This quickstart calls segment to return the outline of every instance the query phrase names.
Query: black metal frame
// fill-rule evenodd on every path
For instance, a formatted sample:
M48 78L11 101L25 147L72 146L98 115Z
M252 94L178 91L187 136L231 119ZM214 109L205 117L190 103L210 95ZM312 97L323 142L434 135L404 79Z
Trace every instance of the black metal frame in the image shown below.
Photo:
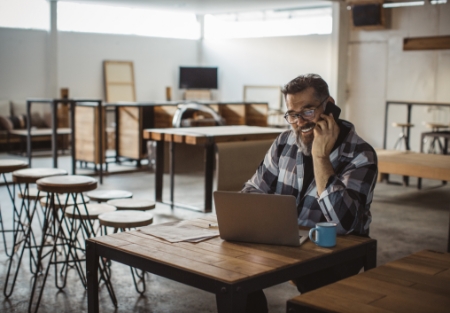
M377 241L372 239L353 247L327 254L307 261L303 261L268 273L247 278L235 283L226 283L213 278L198 274L173 266L114 248L98 243L93 240L86 240L86 271L88 275L88 313L99 313L98 290L98 276L99 259L103 257L182 283L216 294L218 313L229 312L244 312L247 295L252 292L266 288L288 281L292 279L316 272L347 261L364 258L364 269L367 270L376 267L376 253Z
M174 199L175 161L175 144L172 140L170 143L170 202L163 202L163 185L164 163L164 151L165 141L161 140L156 142L155 177L155 201L170 205L172 209L178 207L195 211L202 211L199 208L175 202ZM213 138L209 137L209 142L204 145L205 151L204 176L205 180L204 191L204 208L203 212L207 213L212 212L212 202L213 186L215 151L215 144Z
M58 168L57 130L57 124L58 120L57 115L57 105L60 103L65 103L70 105L70 115L72 138L71 142L72 170L72 174L76 175L75 139L74 141L75 133L75 106L90 103L96 103L96 105L100 107L99 119L98 128L99 126L100 150L100 156L102 157L103 150L102 146L103 144L102 135L102 112L101 108L102 104L102 100L92 99L27 99L27 149L28 163L30 168L32 163L31 142L31 107L32 103L44 103L51 104L52 108L52 150L53 168ZM102 166L100 166L99 183L103 184L103 177Z
M386 101L385 107L384 126L383 145L383 149L387 149L387 142L388 120L388 110L390 105L407 105L407 119L406 123L411 123L411 119L412 109L413 106L439 106L450 107L450 103L440 103L424 102L402 101ZM410 144L409 146L410 134L410 129L408 126L406 135L407 139L407 150L409 150Z

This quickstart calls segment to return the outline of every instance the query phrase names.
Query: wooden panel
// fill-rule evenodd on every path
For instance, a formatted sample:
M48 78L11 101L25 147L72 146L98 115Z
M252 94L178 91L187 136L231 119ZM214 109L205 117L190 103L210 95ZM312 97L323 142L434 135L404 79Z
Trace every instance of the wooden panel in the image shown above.
M136 101L135 90L134 73L133 62L127 61L103 61L104 72L105 94L107 103L108 102L131 101L132 102Z
M177 106L155 106L154 109L154 127L157 128L168 128L172 127L172 122L174 114L177 109Z
M119 117L118 133L119 141L119 155L121 156L128 157L134 159L138 159L141 157L141 153L140 149L141 145L140 143L142 132L140 129L140 120L141 116L139 107L119 107L118 111Z
M403 43L403 51L414 50L429 50L446 49L450 49L450 36L437 36L433 37L422 37L408 38L404 38Z
M268 104L249 104L247 105L246 106L246 114L245 112L246 120L246 125L253 126L262 126L264 127L268 125L267 121L268 115Z
M187 100L211 100L211 91L209 90L186 90L185 92L184 99Z
M245 105L243 104L225 104L219 106L219 114L225 119L226 123L226 125L245 125L246 121L245 116Z
M75 106L75 143L76 147L75 156L77 160L81 160L91 162L95 162L95 136L93 135L95 131L95 117L96 119L95 111L93 107L87 107Z

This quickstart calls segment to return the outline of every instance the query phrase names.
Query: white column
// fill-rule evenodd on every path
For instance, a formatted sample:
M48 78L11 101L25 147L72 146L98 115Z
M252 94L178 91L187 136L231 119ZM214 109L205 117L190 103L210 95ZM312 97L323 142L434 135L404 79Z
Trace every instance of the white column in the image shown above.
M349 18L345 3L339 2L332 2L332 9L333 26L332 35L332 44L331 73L330 90L337 103L342 110L341 117L345 119L348 119L347 95L347 84L348 52L349 30Z
M54 98L59 97L58 88L58 42L57 19L57 0L49 0L50 8L50 30L48 35L47 48L46 60L47 68L47 89L46 93L47 97Z
M204 32L204 15L199 15L201 14L197 15L197 21L199 22L200 26L200 37L198 41L197 58L197 62L198 66L202 66L204 63L203 56Z

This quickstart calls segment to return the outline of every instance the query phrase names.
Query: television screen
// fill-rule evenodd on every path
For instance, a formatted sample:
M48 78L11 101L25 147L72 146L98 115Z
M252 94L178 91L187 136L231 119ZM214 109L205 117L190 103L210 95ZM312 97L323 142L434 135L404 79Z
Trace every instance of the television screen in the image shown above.
M217 67L180 67L179 78L179 89L217 89Z

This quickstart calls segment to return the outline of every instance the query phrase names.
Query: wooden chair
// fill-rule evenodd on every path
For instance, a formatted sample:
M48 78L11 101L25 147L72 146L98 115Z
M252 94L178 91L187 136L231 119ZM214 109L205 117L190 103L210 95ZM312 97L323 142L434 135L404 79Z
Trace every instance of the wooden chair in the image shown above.
M105 227L105 233L106 231L106 227L110 227L114 228L114 233L117 233L119 231L125 231L139 227L146 226L152 224L153 220L153 214L139 210L118 210L118 211L107 213L102 214L98 216L99 222L100 220L100 225ZM130 267L131 272L136 291L141 295L145 292L146 288L145 279L145 272L143 271L139 275L137 269ZM139 288L139 281L143 283L142 284L142 289ZM137 277L139 280L137 282Z
M133 198L133 193L128 191L120 190L93 190L95 191L91 191L86 194L91 200L96 201L100 203L102 202L106 202L110 200L129 198Z

